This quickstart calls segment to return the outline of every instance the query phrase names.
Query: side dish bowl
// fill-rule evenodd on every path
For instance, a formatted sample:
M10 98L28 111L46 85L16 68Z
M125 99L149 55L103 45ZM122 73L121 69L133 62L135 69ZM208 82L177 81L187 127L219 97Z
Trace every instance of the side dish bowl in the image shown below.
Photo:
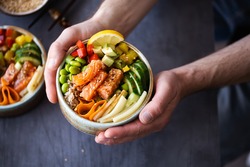
M111 127L122 125L123 125L137 118L140 112L143 108L150 100L152 95L153 89L153 75L152 70L149 63L144 55L135 47L129 43L125 41L122 42L126 43L129 48L136 52L140 60L143 61L146 66L147 66L149 78L148 83L149 81L148 87L147 94L145 98L141 104L134 113L125 119L122 120L117 122L97 122L86 119L82 117L68 105L66 101L63 92L62 94L61 84L59 80L61 70L65 65L66 60L63 61L57 71L57 74L56 79L57 77L56 86L58 99L61 111L69 123L77 129L83 132L88 134L95 135L97 132L105 130ZM71 47L66 55L68 55L75 51L76 47L75 45L75 47ZM89 41L86 40L85 41L81 41L85 44Z
M48 1L49 0L35 0L37 1L31 0L18 0L20 1L12 0L0 0L0 10L5 13L11 15L17 16L21 16L31 14L36 12L45 6Z
M21 88L19 93L20 99L19 101L13 103L1 104L7 99L5 94L8 96L13 96L13 94L4 92L4 86L3 82L0 82L0 89L1 87L0 96L0 103L1 101L0 110L0 117L12 116L16 116L24 113L28 111L36 105L39 101L42 96L44 85L43 70L45 65L46 59L46 53L45 49L42 44L38 39L38 38L28 31L22 28L8 25L3 25L5 26L0 26L1 34L0 36L5 36L2 34L9 34L10 36L16 36L17 33L19 37L22 36L21 40L25 37L29 38L30 43L26 42L24 45L29 43L35 44L35 48L39 50L39 65L35 66L36 65L32 66L34 70L33 69L32 76L29 72L30 79L24 88ZM25 74L24 66L25 62L33 56L35 56L28 52L24 53L19 50L24 49L19 45L19 48L12 52L14 57L10 58L10 62L6 64L6 52L10 51L14 46L13 42L18 46L17 37L13 39L7 40L8 36L0 38L4 40L6 44L9 40L8 44L13 46L6 51L7 46L1 45L0 48L1 56L0 60L4 63L6 67L2 66L4 70L1 73L1 81L4 77L6 72L10 66L10 64L15 64L15 67L20 71L16 75L15 80L11 81L11 84L7 84L8 87L15 87L13 86L17 81L18 75L23 70ZM37 81L30 84L33 76L37 77L32 79ZM30 49L27 45L25 49L26 51ZM13 31L16 35L10 35ZM25 75L26 82L28 80ZM18 49L19 53L16 53ZM8 30L10 32L7 32L7 28ZM30 64L34 64L33 62ZM37 70L38 68L39 66L39 70Z

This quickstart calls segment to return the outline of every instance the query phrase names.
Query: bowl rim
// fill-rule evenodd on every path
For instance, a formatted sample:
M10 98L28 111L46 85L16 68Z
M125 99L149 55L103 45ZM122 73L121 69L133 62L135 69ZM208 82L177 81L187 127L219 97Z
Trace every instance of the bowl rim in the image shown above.
M49 0L43 0L43 2L33 10L28 10L30 11L15 13L17 12L12 12L6 9L2 6L0 4L0 12L1 10L4 14L5 13L9 15L18 16L28 15L34 13L38 11L46 5Z
M137 111L131 116L127 119L119 122L113 123L115 122L102 123L91 121L87 119L83 118L73 111L66 102L61 91L59 79L56 79L56 89L58 98L58 102L59 102L61 106L59 107L64 107L66 111L72 115L76 120L81 121L85 124L91 127L99 129L105 129L111 127L122 125L127 123L135 119L150 100L153 92L154 79L152 69L148 61L144 55L134 46L128 42L126 41L122 41L124 42L131 48L136 51L140 58L146 65L149 71L150 80L149 81L149 87L146 98L145 99L143 103ZM65 58L60 65L57 70L56 77L57 78L59 78L60 73L59 75L61 69L65 62ZM65 56L69 54L69 53L73 51L75 46L71 47L70 47L68 51L65 55ZM86 44L88 40L89 39L82 41ZM67 118L65 115L64 115L69 122L72 124ZM61 112L64 114L64 110L63 112L61 108ZM80 129L78 128L73 125L75 128Z
M42 88L44 84L44 77L42 77L42 81L39 84L34 92L28 95L21 98L21 100L15 103L7 105L4 106L0 105L0 113L3 114L4 112L8 112L8 110L10 110L14 108L18 108L18 106L22 106L26 104L26 102L27 102L38 94L38 93ZM46 51L40 40L33 34L27 30L23 29L23 28L11 25L2 25L4 26L0 26L0 28L5 28L3 29L11 28L15 30L16 30L22 34L24 34L32 36L34 42L38 45L41 50L42 53L41 54L42 64L44 68L46 62L47 56Z

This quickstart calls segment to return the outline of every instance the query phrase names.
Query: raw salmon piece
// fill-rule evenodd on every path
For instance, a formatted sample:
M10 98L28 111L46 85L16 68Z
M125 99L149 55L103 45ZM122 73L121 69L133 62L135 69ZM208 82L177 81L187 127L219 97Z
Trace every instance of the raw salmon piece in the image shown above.
M33 75L36 70L36 66L35 66L31 63L29 61L25 61L20 71L17 76L17 80L16 78L14 85L14 88L18 93L23 90L27 86Z
M80 95L84 100L89 101L96 95L96 91L98 87L102 84L107 77L109 75L104 71L100 71L90 82L88 85L84 86Z
M15 67L15 64L13 63L11 63L7 69L4 75L3 74L3 78L7 85L12 85L14 81L15 80L17 75L19 71L19 69L18 71Z
M113 95L115 91L118 87L120 83L123 78L123 72L119 69L112 68L109 72L108 76L105 80L104 82L97 90L99 96L104 99L107 99Z
M92 80L102 68L103 66L103 64L101 60L92 60L90 64L89 64L87 69L84 71L78 74L73 76L72 79L73 83L77 86L83 86Z

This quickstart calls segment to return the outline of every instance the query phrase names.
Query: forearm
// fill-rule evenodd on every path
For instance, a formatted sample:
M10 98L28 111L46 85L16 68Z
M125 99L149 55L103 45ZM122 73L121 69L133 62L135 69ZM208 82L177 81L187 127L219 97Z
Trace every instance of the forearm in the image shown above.
M210 88L214 88L223 86L233 84L250 81L250 34L248 36L229 46L225 48L206 57L189 64L172 70L181 80L183 86L185 91L182 93L185 95L204 89Z
M105 0L101 5L100 7L93 17L93 19L97 21L102 25L104 29L115 29L117 30L126 36L142 19L149 11L154 5L157 1L158 0L118 0L120 1L114 0Z

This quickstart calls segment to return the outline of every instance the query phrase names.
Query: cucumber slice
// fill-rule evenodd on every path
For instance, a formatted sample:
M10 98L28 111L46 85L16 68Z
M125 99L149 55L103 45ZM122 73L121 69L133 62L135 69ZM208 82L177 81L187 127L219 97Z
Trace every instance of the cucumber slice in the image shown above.
M142 83L135 73L131 71L128 72L130 78L132 78L133 79L137 89L138 95L141 95L143 91L143 88Z
M140 96L134 93L131 93L128 97L126 105L126 108L130 107L132 105L137 102Z
M144 84L143 85L144 90L148 90L149 84L149 72L147 67L141 60L137 60L133 65L138 71L139 74L143 74L143 77L141 78L142 80L140 81Z
M19 56L15 57L15 61L18 62L20 62L22 64L26 61L30 61L33 65L38 66L42 64L41 60L39 59L35 56L31 56L33 55L29 56Z
M135 83L133 79L132 79L128 73L125 73L124 80L124 81L127 85L128 86L128 90L129 94L133 93L133 92L137 94L138 94L137 88Z
M16 56L26 56L33 55L39 57L41 56L41 53L34 49L26 48L20 48L22 49L18 49L15 53Z
M110 113L104 116L99 119L100 123L103 123L112 122L113 117L119 114L124 108L126 104L127 100L124 96L121 96L116 105Z
M23 48L33 49L40 53L41 53L41 51L39 47L34 43L27 43L25 44L24 44Z
M142 69L138 66L135 65L135 64L132 64L130 67L129 65L131 72L132 70L141 81L144 77L144 73Z
M118 122L123 121L127 118L133 115L140 107L143 103L146 98L147 94L147 93L145 90L139 98L138 101L128 108L126 108L122 111L121 111L119 115L117 115L113 118L113 122Z

